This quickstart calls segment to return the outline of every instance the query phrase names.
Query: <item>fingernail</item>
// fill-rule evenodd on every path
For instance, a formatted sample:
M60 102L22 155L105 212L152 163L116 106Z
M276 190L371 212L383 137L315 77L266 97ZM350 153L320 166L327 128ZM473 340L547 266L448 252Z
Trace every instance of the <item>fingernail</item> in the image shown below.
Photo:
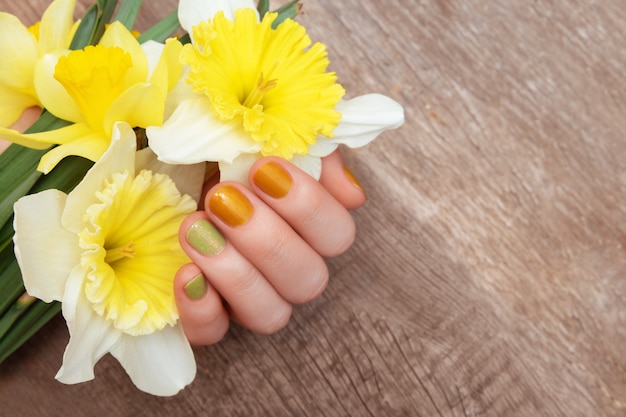
M184 285L184 290L188 297L193 300L197 300L203 297L206 292L207 288L207 284L205 278L203 274L199 274Z
M284 197L289 193L292 185L292 179L288 172L278 163L271 161L260 166L255 173L253 177L254 183L264 192L270 196L277 199Z
M204 255L217 255L222 251L225 245L225 240L218 230L208 221L205 219L200 219L193 223L189 228L186 235L187 241L200 253Z
M348 167L344 166L344 173L347 179L356 187L364 193L365 193L363 186L361 184L351 171L350 171Z
M232 227L236 227L244 225L252 216L254 209L249 200L235 187L226 185L219 188L214 192L209 201L209 207L211 211L225 223Z

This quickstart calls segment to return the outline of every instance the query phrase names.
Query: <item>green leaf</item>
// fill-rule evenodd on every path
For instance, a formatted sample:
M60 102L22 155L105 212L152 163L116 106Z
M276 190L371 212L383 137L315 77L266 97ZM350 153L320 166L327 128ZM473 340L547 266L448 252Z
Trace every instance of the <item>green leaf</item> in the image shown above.
M257 7L261 20L265 14L269 11L270 4L270 0L259 0Z
M12 222L12 216L0 229L0 251L2 251L11 243L14 233Z
M70 49L74 50L78 50L90 45L94 35L94 32L99 13L97 4L92 4L87 10L84 16L83 16L75 34L70 45Z
M85 13L74 36L70 45L70 49L75 50L83 49L85 46L97 44L105 29L105 25L109 22L117 5L117 1L99 0L90 6Z
M282 22L287 19L295 19L299 12L301 8L301 4L300 4L299 0L293 0L278 8L275 12L279 14L274 21L272 26L274 29Z
M8 310L5 311L0 318L0 341L8 333L12 326L28 309L37 299L28 295L27 293L23 293L22 295L18 297Z
M1 363L38 331L49 321L61 311L61 304L57 302L49 303L45 303L41 301L36 301L31 307L27 309L4 336L0 340L0 363Z
M24 288L19 268L13 252L13 245L11 241L0 253L0 313L2 316L15 300L25 291Z
M123 0L118 11L116 16L114 20L121 22L128 30L132 30L134 26L137 17L143 0Z
M144 32L138 38L139 43L143 43L149 40L153 40L159 42L163 42L173 34L180 26L177 11L171 13Z
M26 194L39 178L42 174L35 170L41 157L46 151L39 151L21 147L17 145L11 145L5 152L0 155L0 224L4 225L13 214L13 204L20 198Z
M104 33L106 25L111 21L114 12L117 6L117 0L98 0L97 2L99 10L99 15L94 30L94 34L91 40L91 44L93 45L97 44Z
M0 225L4 225L12 215L13 209L13 204L20 198L28 192L28 191L42 175L36 168L40 159L47 150L35 150L12 144L0 156ZM68 125L69 123L59 119L47 112L43 112L39 119L25 132L28 133L38 132L52 130Z
M68 193L73 190L78 183L82 180L86 173L93 164L93 162L81 157L75 156L69 156L60 161L56 168L48 174L39 178L39 179L31 189L29 193L30 194L53 188Z

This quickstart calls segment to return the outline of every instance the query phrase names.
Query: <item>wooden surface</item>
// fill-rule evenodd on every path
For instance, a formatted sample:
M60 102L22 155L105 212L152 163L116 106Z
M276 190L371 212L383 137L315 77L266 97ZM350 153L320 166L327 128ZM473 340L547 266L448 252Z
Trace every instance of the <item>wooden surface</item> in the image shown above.
M196 381L177 397L162 399L137 392L115 360L108 356L97 365L95 381L68 387L54 380L68 336L63 320L57 318L0 368L1 415L38 416L451 416L626 416L626 69L626 10L622 1L434 0L322 0L306 2L301 20L315 40L327 43L333 65L350 96L371 92L386 93L405 105L407 124L363 149L344 153L353 170L368 192L369 202L355 213L359 238L350 252L329 261L332 279L322 298L297 308L288 327L274 336L258 336L235 326L220 344L195 349L199 369ZM47 1L2 2L1 9L13 11L32 23ZM145 2L143 22L165 14L168 1Z

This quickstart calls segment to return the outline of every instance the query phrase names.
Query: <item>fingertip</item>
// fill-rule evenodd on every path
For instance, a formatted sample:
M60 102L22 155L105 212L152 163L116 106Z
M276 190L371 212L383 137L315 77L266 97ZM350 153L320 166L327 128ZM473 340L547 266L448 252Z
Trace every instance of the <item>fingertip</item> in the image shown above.
M345 164L342 156L339 150L337 150L322 159L322 173L319 181L335 199L337 199L347 210L354 210L364 205L367 200L367 195L362 185L354 174Z
M229 318L220 296L206 279L198 267L194 264L187 264L179 269L174 280L174 294L181 322L186 336L192 344L204 345L217 343L225 336L229 326Z

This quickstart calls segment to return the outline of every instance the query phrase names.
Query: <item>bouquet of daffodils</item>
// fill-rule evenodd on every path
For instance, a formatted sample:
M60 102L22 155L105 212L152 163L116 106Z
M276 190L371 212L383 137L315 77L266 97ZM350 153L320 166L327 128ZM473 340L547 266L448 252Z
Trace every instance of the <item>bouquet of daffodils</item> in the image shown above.
M67 384L92 380L94 364L106 353L114 355L139 389L155 395L174 395L195 379L196 367L193 353L180 325L171 283L177 270L189 261L178 242L178 229L185 216L196 210L209 162L218 165L221 179L246 182L248 168L258 159L271 154L291 161L314 177L319 178L322 158L343 144L353 148L367 144L385 130L403 124L402 106L383 95L371 94L345 101L344 90L330 71L325 45L311 42L304 27L294 20L301 6L293 0L271 12L269 1L237 0L181 0L177 10L140 35L132 29L140 8L141 0L97 0L79 21L74 21L75 0L53 0L38 23L27 28L14 16L0 11L0 53L9 64L0 67L0 137L13 143L0 157L0 363L61 311L71 335L56 379ZM26 108L40 108L40 118L25 132L10 129ZM171 36L181 27L186 32L181 36Z

